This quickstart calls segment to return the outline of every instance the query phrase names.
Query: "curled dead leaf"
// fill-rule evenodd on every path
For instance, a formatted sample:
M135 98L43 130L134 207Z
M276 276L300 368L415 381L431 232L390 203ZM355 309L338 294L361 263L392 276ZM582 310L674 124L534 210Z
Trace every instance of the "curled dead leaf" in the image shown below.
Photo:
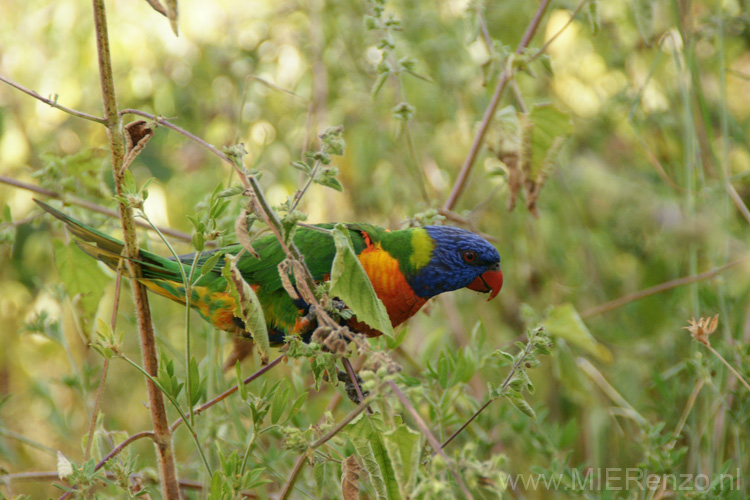
M693 317L689 322L689 326L682 328L689 331L692 337L697 341L705 345L710 347L709 336L716 331L718 324L718 319L719 315L718 314L713 317L701 317L697 321Z
M342 498L345 500L357 500L359 497L359 491L358 482L361 469L354 455L350 455L342 464Z

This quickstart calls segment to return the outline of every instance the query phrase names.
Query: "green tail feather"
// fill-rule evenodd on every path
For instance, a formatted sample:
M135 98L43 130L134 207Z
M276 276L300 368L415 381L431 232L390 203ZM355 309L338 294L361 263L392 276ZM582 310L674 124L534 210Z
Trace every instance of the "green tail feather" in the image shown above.
M36 199L34 201L44 210L63 222L76 237L84 241L76 241L76 243L85 253L102 262L115 271L122 260L126 258L123 254L124 243L86 225L64 213ZM147 279L162 279L182 282L182 277L177 263L146 251L140 250L140 257L137 261L142 267L143 277Z

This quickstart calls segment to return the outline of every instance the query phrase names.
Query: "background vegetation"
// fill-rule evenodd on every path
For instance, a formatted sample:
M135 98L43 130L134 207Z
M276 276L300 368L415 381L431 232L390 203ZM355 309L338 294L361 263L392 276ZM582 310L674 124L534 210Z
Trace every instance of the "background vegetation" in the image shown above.
M750 392L715 354L721 355L746 381L750 376L750 328L748 238L750 75L750 12L745 1L552 1L527 49L513 55L540 4L534 2L193 1L179 2L179 38L147 2L107 2L114 77L120 107L156 114L218 147L245 143L245 166L261 170L260 184L272 205L282 204L307 178L289 164L320 147L317 135L329 126L342 125L347 150L334 161L343 193L315 183L299 204L310 222L365 221L394 228L443 218L491 236L502 257L506 286L492 303L467 290L443 296L407 324L402 342L371 340L374 352L387 352L402 369L398 375L363 374L371 389L391 377L439 441L443 442L489 399L498 396L445 450L448 460L435 456L415 415L388 388L372 404L377 416L360 418L314 452L308 447L356 407L341 395L344 387L314 380L314 354L285 362L194 420L205 463L185 425L177 429L174 442L178 473L190 498L233 498L243 491L259 498L276 498L305 454L315 463L302 469L290 498L355 498L354 484L362 498L463 498L468 489L475 498L748 498ZM40 214L31 197L67 199L66 212L120 237L118 220L91 210L85 201L117 209L105 127L73 116L0 84L0 204L3 208L0 232L0 497L46 498L64 494L51 484L98 485L92 466L125 437L152 428L143 375L119 358L110 362L91 449L85 450L104 358L89 346L110 322L116 287L113 275L80 253L59 224ZM0 18L0 75L69 107L93 115L102 114L92 6L80 1L4 1ZM129 169L139 187L152 177L144 210L155 224L187 233L187 241L169 238L178 253L192 252L190 216L207 217L215 187L236 184L237 174L200 145L162 126ZM193 390L203 404L237 383L234 370L222 370L234 347L232 338L194 317L189 328L202 387ZM623 472L606 487L536 489L507 481L519 474L603 476L606 467L635 468L645 474L705 474L687 490L661 479L650 488L624 487ZM96 488L101 497L121 498L145 487L153 498L161 497L153 445L141 438L108 465L112 486ZM165 299L151 298L164 385L185 383L185 309ZM447 203L502 74L510 78L466 185L455 205ZM129 359L140 360L136 319L130 292L121 294L116 330L123 333L121 351ZM541 322L553 339L551 355L519 359L533 344L514 345ZM691 318L720 315L710 350L682 330ZM236 195L216 221L227 244L244 201ZM168 250L153 233L139 230L141 245L167 256ZM404 475L388 473L383 464L399 454ZM243 377L260 368L257 355L241 364ZM525 397L533 412L516 398L532 383L536 390ZM392 448L391 441L414 444L418 452ZM734 481L716 481L722 473L733 474ZM18 183L49 190L35 193ZM177 398L186 411L185 390ZM180 415L170 406L170 423Z

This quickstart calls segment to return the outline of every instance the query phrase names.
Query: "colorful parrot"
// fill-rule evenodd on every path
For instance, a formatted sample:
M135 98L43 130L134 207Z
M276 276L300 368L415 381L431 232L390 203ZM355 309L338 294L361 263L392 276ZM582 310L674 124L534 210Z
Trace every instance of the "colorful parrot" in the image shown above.
M489 242L472 232L449 226L430 226L392 231L364 223L346 224L355 251L378 296L382 301L394 327L411 317L431 298L441 293L464 288L490 294L489 301L498 294L503 284L499 253ZM282 344L286 335L300 333L308 340L310 333L306 319L309 307L299 300L293 300L283 287L277 267L286 256L276 238L270 235L257 240L253 245L259 259L245 251L236 263L244 279L254 290L262 306L272 344ZM192 288L191 305L205 320L222 330L248 336L242 320L234 315L235 305L222 272L225 260L221 256L212 271L200 278ZM188 275L195 254L180 256L179 262L141 249L139 261L142 267L142 277L138 280L155 293L184 304L185 294L180 265ZM74 235L84 241L75 241L84 252L116 270L122 258L123 243L90 227L37 200L43 209L65 223ZM336 250L332 235L302 226L295 233L294 242L303 255L314 280L320 282L329 279ZM216 252L236 255L242 250L240 244L200 253L198 269ZM353 317L347 323L353 330L372 337L382 334ZM334 224L318 224L321 228L332 229Z

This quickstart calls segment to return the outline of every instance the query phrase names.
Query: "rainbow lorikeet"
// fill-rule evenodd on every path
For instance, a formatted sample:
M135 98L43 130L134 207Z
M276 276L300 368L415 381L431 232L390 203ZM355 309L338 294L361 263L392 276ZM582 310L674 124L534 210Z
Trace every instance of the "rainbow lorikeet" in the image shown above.
M369 224L353 223L346 225L358 258L383 304L394 327L411 317L433 296L465 287L495 297L501 289L503 281L498 251L488 242L472 232L449 226L433 226L391 231ZM258 258L246 252L235 262L244 279L254 290L262 306L272 344L282 344L287 334L303 333L308 306L290 297L283 287L277 267L286 256L275 237L270 235L253 242ZM221 271L225 260L221 256L211 272L201 277L192 288L191 305L207 321L220 329L248 336L242 320L234 315L235 304ZM187 275L194 258L193 254L181 256L178 262L141 249L139 261L142 267L142 276L139 280L153 292L184 304L185 292L179 266L183 266ZM85 252L116 270L122 258L123 243L88 226L37 200L42 208L65 223L74 235L83 240L76 243ZM336 250L331 234L300 226L294 236L294 242L303 255L314 280L323 281L329 278ZM242 248L240 244L201 253L198 263L198 269L216 252L238 254ZM353 329L371 337L382 334L353 318L346 323ZM321 228L331 229L334 224L319 224Z

